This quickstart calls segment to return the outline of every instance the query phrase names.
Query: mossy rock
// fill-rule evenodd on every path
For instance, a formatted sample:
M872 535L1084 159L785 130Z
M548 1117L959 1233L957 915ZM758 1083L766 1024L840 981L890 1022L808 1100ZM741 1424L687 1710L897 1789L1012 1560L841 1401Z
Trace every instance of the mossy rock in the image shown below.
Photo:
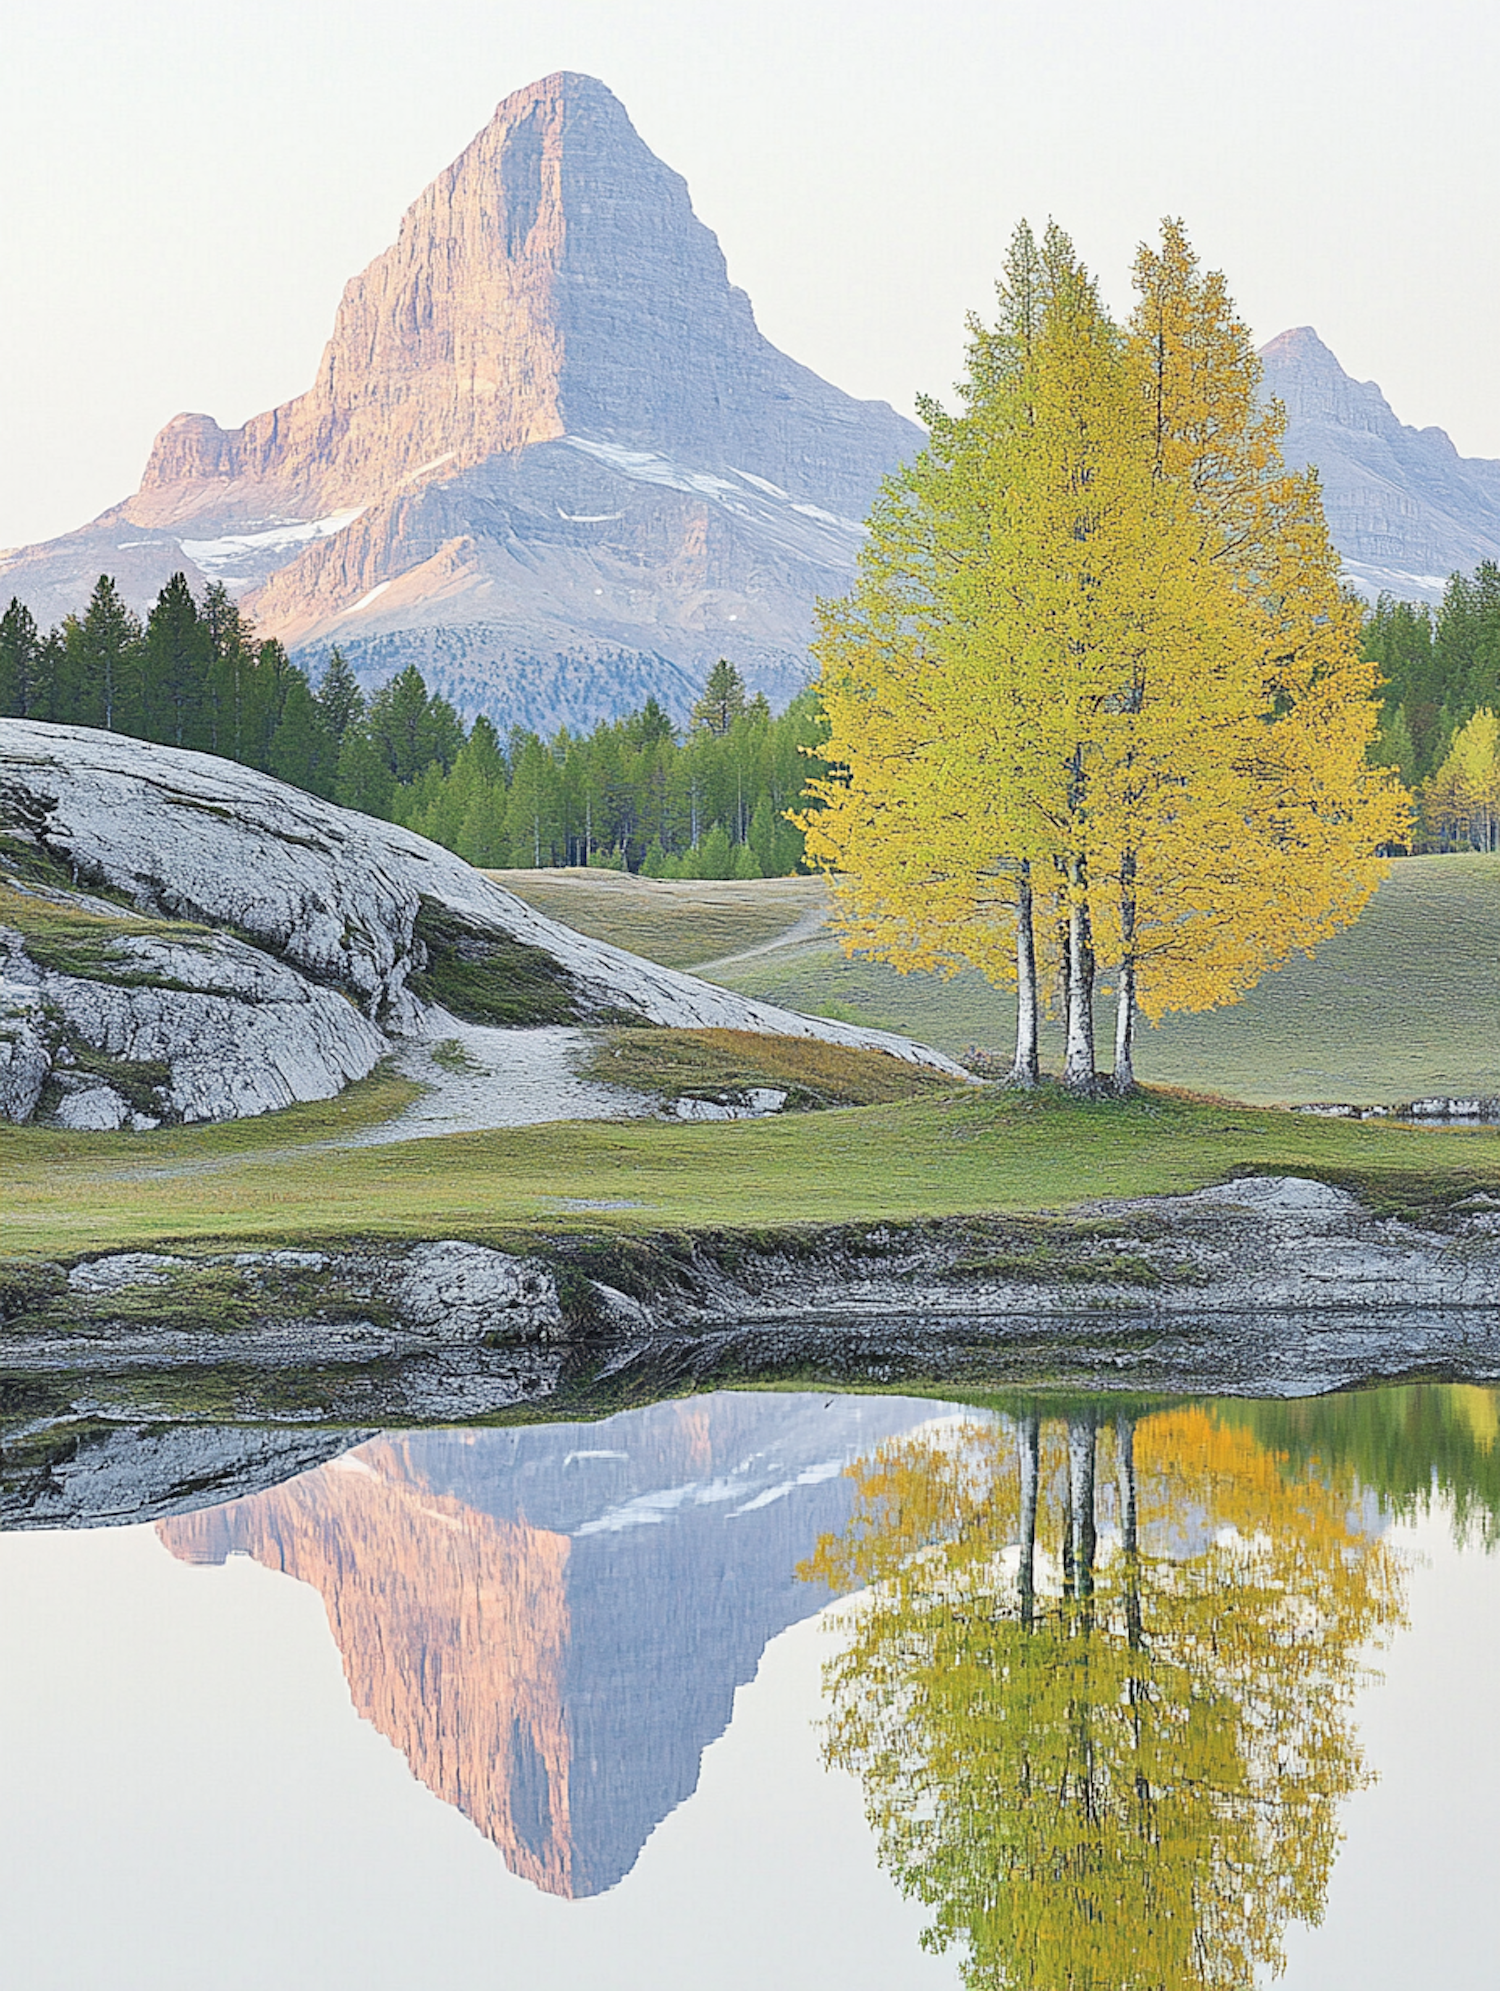
M446 907L425 898L415 921L414 936L426 953L426 964L410 979L411 990L424 1001L438 1003L463 1021L501 1027L519 1027L578 1023L597 1019L597 1009L587 1001L570 972L549 953L508 936L479 932Z

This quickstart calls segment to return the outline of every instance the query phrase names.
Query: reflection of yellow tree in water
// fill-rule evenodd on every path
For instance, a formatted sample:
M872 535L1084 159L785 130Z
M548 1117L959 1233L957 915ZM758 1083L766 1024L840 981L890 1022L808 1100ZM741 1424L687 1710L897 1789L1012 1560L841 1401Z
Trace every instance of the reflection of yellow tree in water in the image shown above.
M1176 1991L1179 1986L1250 1986L1257 1965L1278 1966L1286 1921L1319 1919L1337 1838L1336 1805L1366 1779L1350 1716L1362 1644L1399 1615L1400 1575L1390 1551L1352 1522L1349 1491L1291 1474L1251 1436L1194 1407L1104 1426L1089 1414L1043 1428L1035 1418L890 1446L856 1468L857 1511L845 1536L824 1539L804 1572L844 1589L875 1586L851 1616L852 1644L831 1667L830 1759L859 1773L886 1862L903 1888L936 1911L928 1945L967 1944L967 1983L1042 1991Z

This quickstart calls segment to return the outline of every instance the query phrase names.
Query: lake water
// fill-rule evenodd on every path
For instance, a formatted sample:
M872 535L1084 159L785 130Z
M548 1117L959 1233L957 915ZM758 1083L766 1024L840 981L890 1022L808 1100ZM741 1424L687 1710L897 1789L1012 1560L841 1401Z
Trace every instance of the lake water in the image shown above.
M365 1991L458 1984L571 1991L912 1991L925 1986L1166 1987L1284 1982L1298 1990L1496 1984L1493 1908L1500 1871L1500 1392L1434 1384L1280 1403L1022 1397L983 1408L891 1396L716 1393L584 1424L392 1432L240 1499L134 1526L0 1536L0 1960L13 1991Z

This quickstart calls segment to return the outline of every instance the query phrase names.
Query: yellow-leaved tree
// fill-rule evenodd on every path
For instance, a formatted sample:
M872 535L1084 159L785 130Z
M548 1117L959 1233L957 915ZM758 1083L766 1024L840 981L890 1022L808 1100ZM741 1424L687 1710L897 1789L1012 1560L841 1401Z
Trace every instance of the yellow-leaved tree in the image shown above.
M1186 864L1138 868L1139 885L1122 891L1118 1047L1128 1066L1131 994L1153 1021L1170 1009L1197 1010L1234 1001L1266 972L1356 919L1386 871L1379 850L1405 837L1410 803L1395 776L1368 765L1378 719L1377 668L1360 654L1360 608L1341 586L1339 557L1329 537L1315 471L1288 473L1280 457L1285 411L1261 400L1261 364L1219 272L1202 272L1180 222L1168 220L1158 249L1139 250L1129 340L1153 414L1160 473L1189 489L1205 552L1226 570L1245 612L1246 666L1255 672L1256 721L1246 734L1223 738L1220 758L1250 783L1251 809L1240 819L1232 809L1196 822Z
M831 873L847 946L909 969L970 966L1019 988L1015 1081L1038 1077L1039 965L1061 961L1067 1084L1094 1090L1093 1006L1098 963L1118 974L1115 1086L1130 1086L1133 1014L1232 1000L1270 966L1356 915L1381 875L1376 848L1402 834L1406 800L1392 777L1363 763L1375 722L1373 669L1358 659L1358 616L1343 600L1314 482L1285 475L1276 448L1280 417L1258 411L1256 359L1215 278L1203 279L1176 227L1138 267L1142 304L1128 332L1112 323L1066 237L1053 227L1039 245L1023 224L1010 247L995 328L974 324L958 414L927 404L930 446L884 488L852 596L824 608L817 650L833 774L815 789L824 807L804 820L810 854Z
M1424 812L1430 829L1441 845L1493 852L1500 846L1500 720L1490 708L1480 707L1454 736L1449 752L1423 791Z
M1367 1780L1351 1716L1369 1641L1402 1622L1402 1571L1392 1550L1360 1523L1356 1488L1279 1457L1202 1406L1102 1419L1099 1405L1080 1404L1049 1425L1038 1414L898 1441L853 1468L857 1507L843 1537L825 1537L802 1574L842 1590L870 1586L847 1620L848 1644L829 1667L828 1760L859 1775L885 1867L933 1915L923 1944L964 1950L963 1979L976 1991L1197 1991L1251 1991L1259 1970L1279 1967L1287 1922L1319 1920L1338 1837L1338 1804Z

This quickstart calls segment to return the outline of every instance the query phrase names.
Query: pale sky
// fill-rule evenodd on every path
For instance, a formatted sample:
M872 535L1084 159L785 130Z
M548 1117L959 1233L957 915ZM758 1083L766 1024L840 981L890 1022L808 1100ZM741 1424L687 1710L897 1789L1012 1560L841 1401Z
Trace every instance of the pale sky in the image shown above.
M597 74L622 98L645 142L683 174L771 339L842 387L910 410L917 391L946 394L959 368L965 312L987 309L1005 241L1019 215L1061 221L1123 309L1133 245L1167 212L1180 213L1207 261L1222 268L1259 338L1310 322L1355 376L1378 379L1403 421L1445 426L1463 453L1500 456L1500 239L1493 212L1500 173L1500 11L1491 0L1430 0L1422 7L1326 0L1071 0L1067 6L995 0L435 0L258 0L232 9L193 0L6 0L0 34L0 218L5 246L0 326L0 547L71 529L134 488L156 429L183 408L235 424L309 386L344 282L392 240L401 212L515 88L560 67Z

